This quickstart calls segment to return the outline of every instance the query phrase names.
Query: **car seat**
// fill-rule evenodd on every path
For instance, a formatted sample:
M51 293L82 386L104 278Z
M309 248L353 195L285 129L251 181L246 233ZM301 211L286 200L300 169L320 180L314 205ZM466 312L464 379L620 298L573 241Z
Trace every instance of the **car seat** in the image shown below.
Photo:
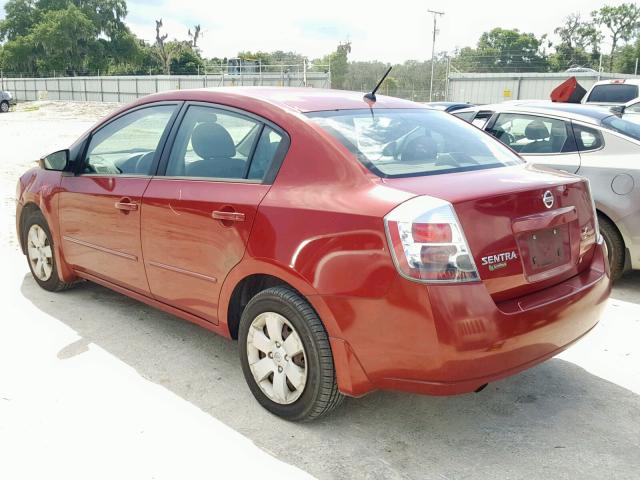
M244 174L245 161L233 158L236 153L234 141L228 131L218 123L206 122L198 125L193 131L191 138L191 144L194 152L202 159L189 163L186 167L186 175L197 177L230 178L242 178Z

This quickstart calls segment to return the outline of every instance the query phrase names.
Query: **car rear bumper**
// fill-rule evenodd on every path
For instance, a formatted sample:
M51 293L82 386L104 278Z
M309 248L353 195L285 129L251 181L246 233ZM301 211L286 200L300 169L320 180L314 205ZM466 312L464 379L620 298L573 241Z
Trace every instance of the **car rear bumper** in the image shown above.
M348 307L362 318L345 328L343 339L332 339L338 374L338 382L343 393L358 396L376 389L400 390L433 395L447 395L471 392L488 383L514 374L531 367L561 352L590 331L597 323L611 288L604 246L598 245L589 269L561 283L530 295L496 304L481 283L425 287L414 283L403 291L404 299L379 300L377 308L352 298ZM325 299L334 313L346 312L344 299ZM368 330L356 326L361 322L368 324ZM363 333L372 329L381 335ZM415 314L418 308L422 309L420 315Z

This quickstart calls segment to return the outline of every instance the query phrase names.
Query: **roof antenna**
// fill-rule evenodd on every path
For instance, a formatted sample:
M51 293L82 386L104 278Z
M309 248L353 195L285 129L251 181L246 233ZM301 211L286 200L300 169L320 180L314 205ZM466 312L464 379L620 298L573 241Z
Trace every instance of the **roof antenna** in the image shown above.
M363 97L364 101L368 103L370 107L376 102L376 93L379 88L390 72L392 68L390 65L380 80L375 87L370 93L366 93Z

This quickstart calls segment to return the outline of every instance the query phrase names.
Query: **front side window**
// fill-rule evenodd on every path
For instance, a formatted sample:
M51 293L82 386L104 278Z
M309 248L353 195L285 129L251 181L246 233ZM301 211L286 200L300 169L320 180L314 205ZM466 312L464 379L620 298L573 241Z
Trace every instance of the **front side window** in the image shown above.
M261 122L233 112L211 107L193 105L189 107L180 125L170 155L166 175L177 176L230 179L246 179L249 172L250 160L255 144L260 138L263 127ZM257 168L252 173L257 178Z
M175 105L160 105L139 109L124 115L111 122L93 134L86 154L83 172L88 174L129 175L149 175L159 142L176 107Z
M562 120L538 116L509 113L499 114L494 125L489 129L490 133L514 150L524 155L535 154L551 154L575 152L576 148L567 123Z
M312 112L307 114L311 119L341 143L362 163L373 172L382 177L403 177L445 173L499 167L520 164L521 160L509 150L479 130L444 113L426 109L358 109L351 110Z
M595 86L592 90L587 100L587 103L626 103L638 97L638 86L624 83L618 83L614 84L604 84Z
M640 113L640 102L633 104L626 107L624 111L626 113Z

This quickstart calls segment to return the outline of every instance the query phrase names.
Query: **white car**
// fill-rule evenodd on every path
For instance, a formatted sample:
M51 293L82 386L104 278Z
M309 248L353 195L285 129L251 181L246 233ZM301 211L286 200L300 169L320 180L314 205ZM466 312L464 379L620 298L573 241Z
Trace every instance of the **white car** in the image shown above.
M537 101L520 101L491 105L485 105L457 110L452 114L488 132L515 151L530 163L553 168L586 177L590 180L601 232L607 245L612 277L616 280L626 269L640 270L640 166L637 161L640 156L640 119L638 115L616 114L609 109L593 105L586 105Z
M593 105L620 106L625 106L625 112L630 112L629 108L634 108L640 113L640 79L614 79L610 80L605 80L596 82L582 99L580 103Z

